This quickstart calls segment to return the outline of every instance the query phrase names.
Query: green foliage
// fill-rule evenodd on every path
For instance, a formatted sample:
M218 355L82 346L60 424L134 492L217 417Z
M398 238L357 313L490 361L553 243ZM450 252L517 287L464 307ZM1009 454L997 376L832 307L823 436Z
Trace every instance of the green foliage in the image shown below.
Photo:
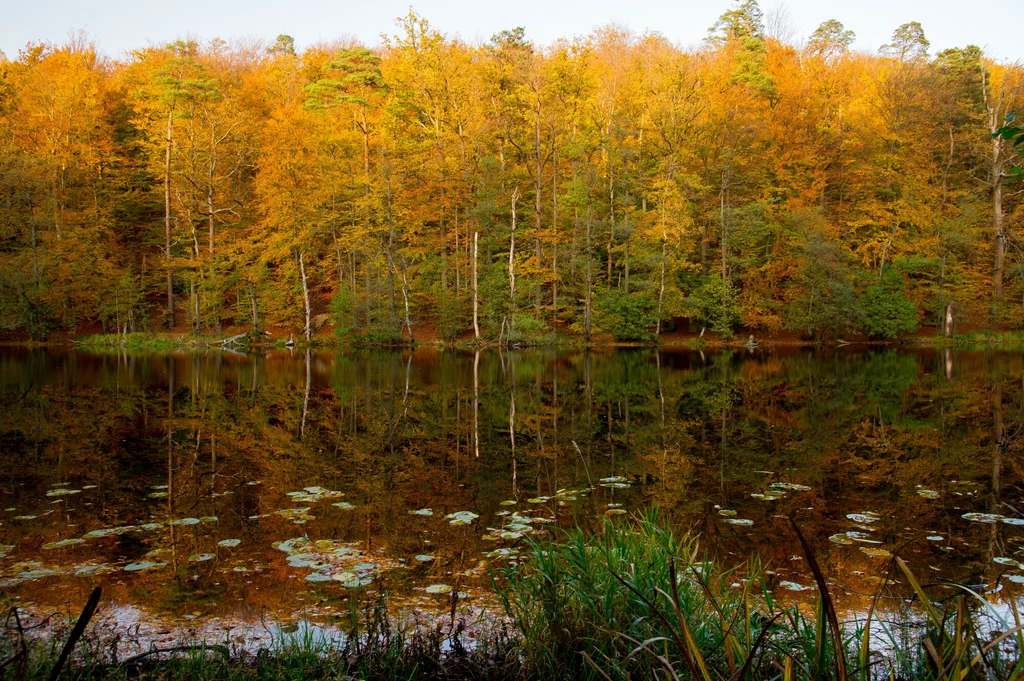
M993 133L993 138L1001 139L1010 143L1015 153L1020 155L1024 155L1024 126L1013 124L1016 117L1016 112L1011 112L1006 117L1004 125ZM1024 163L1019 161L1007 171L1008 178L1016 180L1024 179Z
M455 342L463 332L467 330L465 308L463 301L451 290L435 293L436 307L435 316L441 338L446 342Z
M829 238L819 230L811 230L805 236L803 247L803 262L795 282L793 295L787 313L787 326L817 340L822 340L829 334L840 334L856 327L860 313L858 307L852 279L853 273L848 261L849 257L836 241Z
M617 341L649 342L654 340L653 329L657 322L657 310L656 301L650 296L638 293L628 294L618 290L611 290L600 294L594 299L594 312L596 321L599 327L611 333Z
M355 329L357 325L354 313L356 304L355 296L345 287L340 287L331 299L329 309L334 329L335 339L340 341L347 340Z
M692 292L687 301L693 321L718 333L725 338L732 338L734 328L740 321L736 290L730 280L723 280L717 273L705 277L696 289Z
M862 315L862 324L872 338L895 339L918 329L918 311L913 302L908 299L903 292L904 279L894 268L887 268L879 281L868 287L861 297L860 304Z

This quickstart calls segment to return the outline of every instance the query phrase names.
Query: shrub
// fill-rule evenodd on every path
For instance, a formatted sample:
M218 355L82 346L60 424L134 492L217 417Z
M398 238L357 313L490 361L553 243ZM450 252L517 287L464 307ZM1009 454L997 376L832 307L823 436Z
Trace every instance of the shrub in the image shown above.
M874 338L894 339L913 332L918 328L918 314L916 306L903 293L903 278L893 269L884 270L881 280L868 287L862 295L860 305L864 329Z

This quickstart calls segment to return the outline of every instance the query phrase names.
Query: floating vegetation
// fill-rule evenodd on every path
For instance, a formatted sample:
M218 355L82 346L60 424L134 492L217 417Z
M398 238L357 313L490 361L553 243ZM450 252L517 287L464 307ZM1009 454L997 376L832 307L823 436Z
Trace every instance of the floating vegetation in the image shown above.
M190 526L199 524L201 519L190 517L185 518L177 519L169 521L167 524L173 526Z
M880 519L880 515L874 512L866 512L862 513L852 513L845 515L848 519L860 524L866 525L874 523Z
M431 508L424 508L415 510L408 511L410 515L423 516L433 516L433 512Z
M770 483L769 488L777 490L807 491L813 489L809 486L794 483L782 482Z
M99 538L110 536L116 536L141 529L139 526L131 525L123 526L94 530L86 533L83 537L84 539Z
M1006 520L1004 516L996 514L973 512L962 514L962 518L972 522L991 524Z
M790 581L780 581L779 586L787 590L797 592L811 590L815 587L802 585L798 583Z
M861 547L860 551L867 555L871 557L884 558L889 558L892 554L888 551L884 549L867 547Z
M450 525L467 525L480 516L470 511L460 511L449 514L445 517L450 521Z
M152 492L146 496L149 498L154 499L160 498L164 498L168 497L168 492L162 491Z
M44 543L41 548L44 550L50 550L62 548L69 546L86 543L84 539L73 538L71 539L67 539L54 542Z
M928 499L936 499L940 497L940 495L938 491L927 489L918 489L917 494L922 497Z
M33 580L58 575L58 571L54 569L44 568L38 568L20 572L14 575L15 579L26 580Z
M431 594L446 594L451 592L453 588L449 585L445 584L431 584L425 588L426 593Z
M1024 518L1014 518L1005 517L1001 520L1005 524L1016 526L1024 526Z
M755 523L750 519L738 518L725 518L724 522L734 525L743 526L751 526Z
M498 536L502 539L509 540L517 540L524 536L522 532L506 530L500 532Z
M613 476L611 477L601 478L600 481L602 483L623 483L628 480L623 476Z
M241 539L225 539L218 542L218 546L226 547L230 548L239 546L241 543Z
M132 572L154 570L162 568L168 565L164 562L158 562L145 561L132 563L125 566L123 570Z
M213 554L207 553L191 554L188 559L189 562L205 562L213 559L216 556Z
M847 533L839 533L830 536L829 539L830 542L840 545L851 545L854 543L854 539L850 537Z
M292 552L300 547L310 543L310 542L307 536L294 538L280 542L275 542L272 547L285 552Z
M316 519L314 518L316 517L308 514L312 507L306 507L304 508L298 508L280 509L273 512L273 514L289 520L296 524L303 524L308 520Z
M737 515L737 512L735 510L725 509L720 509L718 512L719 515L725 517L732 517Z
M113 572L117 569L109 565L103 564L85 564L83 565L75 566L73 574L79 577L89 577Z
M929 541L943 541L944 539L945 538L939 535L930 535L925 538Z
M624 509L620 508L608 508L604 513L604 515L609 516L618 515L622 515L628 513Z
M1020 584L1024 584L1024 575L1006 575L1006 577L1011 583Z
M552 497L544 496L540 496L542 497L538 497L527 499L528 503L538 504L548 502Z
M15 545L0 545L0 558L8 557L6 556L15 549Z
M502 506L509 506L516 505L518 502L515 500L504 500L500 502L501 507Z
M338 508L342 510L352 510L356 508L356 506L348 502L337 502L330 505Z
M431 555L421 554L416 556L415 555L415 560L422 563L434 561L435 557Z
M330 575L318 572L309 573L305 578L306 581L315 582L322 582L333 581L333 577Z
M630 484L623 482L604 482L606 483L601 483L601 487L617 489L622 489L629 488Z
M993 562L1003 565L1024 569L1024 565L1023 565L1018 561L1011 558L1005 557L994 557Z
M13 519L18 520L33 520L37 518L37 516L35 515L21 515L17 516L14 516Z
M57 489L53 489L47 492L46 495L48 497L58 497L76 494L80 493L82 491L79 489L73 489L59 488Z
M751 493L751 497L757 499L765 501L774 501L785 497L784 491L777 489L770 489L762 493Z

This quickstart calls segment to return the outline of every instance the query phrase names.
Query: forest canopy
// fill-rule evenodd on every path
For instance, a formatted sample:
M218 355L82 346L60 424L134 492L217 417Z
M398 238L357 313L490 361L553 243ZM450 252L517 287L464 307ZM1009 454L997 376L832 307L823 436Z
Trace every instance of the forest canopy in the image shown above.
M38 340L57 333L186 328L198 333L273 328L311 336L329 319L337 336L362 342L402 342L428 326L442 337L531 342L557 333L649 341L668 330L792 332L813 340L853 333L892 339L929 325L942 333L949 317L961 325L1016 329L1024 325L1024 185L1017 178L1021 147L1004 127L1024 105L1024 68L992 60L974 45L933 53L920 23L905 23L875 54L850 51L855 35L836 20L826 21L800 46L773 38L755 0L744 0L722 15L701 45L682 49L655 33L638 35L612 25L546 46L532 44L524 28L506 29L480 45L444 35L411 11L377 49L350 41L319 44L300 51L286 34L269 44L182 41L138 49L122 60L107 59L84 37L61 44L28 44L13 61L0 60L0 330Z

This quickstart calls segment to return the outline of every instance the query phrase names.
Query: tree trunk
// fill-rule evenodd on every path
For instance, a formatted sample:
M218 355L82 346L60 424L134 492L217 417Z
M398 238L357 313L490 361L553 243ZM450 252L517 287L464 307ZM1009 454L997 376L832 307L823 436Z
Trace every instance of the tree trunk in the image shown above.
M514 320L516 309L515 286L515 270L514 266L515 244L515 234L517 223L517 214L516 207L519 196L518 187L513 192L511 199L511 232L508 265L508 271L510 286L510 314L509 323L510 331L514 326Z
M946 338L951 338L953 335L954 323L953 306L950 302L946 307L944 322L944 333Z
M166 288L167 302L168 328L174 328L174 307L172 261L171 244L171 164L173 121L173 107L169 107L168 112L165 145L164 180L165 233Z
M305 322L304 335L307 343L311 341L311 316L310 301L307 274L305 269L303 253L300 248L298 251L298 261L300 266L300 270L303 292L305 316Z
M663 307L663 303L665 288L665 280L667 249L667 234L664 221L664 212L662 218L662 241L659 292L657 314L656 337L660 337L662 323Z
M473 316L474 338L478 342L480 337L479 318L478 281L478 232L474 229L472 248L472 296Z
M402 279L402 292L404 305L405 321L405 325L408 331L410 344L414 344L415 342L410 316L410 310L408 294L408 286L406 272L404 266L401 273Z
M993 295L997 299L1002 297L1005 266L1006 238L1003 210L1002 191L1002 169L1000 161L1000 142L997 138L994 142L995 148L993 153L992 174L993 189L992 196L992 203L994 234L994 249Z
M610 289L612 284L612 269L613 259L612 250L614 246L615 226L615 222L614 199L615 195L614 186L614 174L611 150L607 149L608 156L609 176L609 231L607 255L607 288Z
M592 207L588 205L587 218L586 241L586 291L585 304L584 327L584 340L589 343L591 336L592 304L592 285L593 281L592 272L592 245L591 241L592 227Z

